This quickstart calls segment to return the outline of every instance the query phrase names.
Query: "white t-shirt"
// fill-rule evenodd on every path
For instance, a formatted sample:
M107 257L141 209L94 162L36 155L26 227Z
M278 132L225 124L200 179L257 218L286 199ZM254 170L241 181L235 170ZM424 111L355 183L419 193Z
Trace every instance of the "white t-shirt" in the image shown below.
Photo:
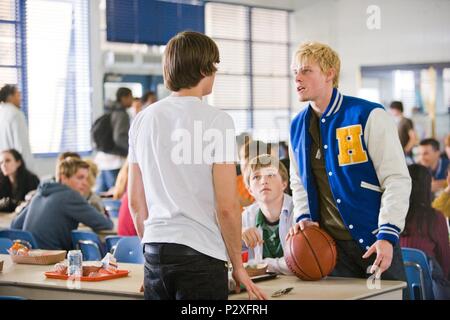
M0 103L0 151L11 149L16 149L22 156L28 169L33 170L34 167L33 162L33 158L30 147L27 123L23 112L18 108L10 103Z
M212 163L233 163L237 161L234 125L232 118L226 113L203 102L197 97L179 97L169 96L139 113L131 125L129 136L129 162L139 164L142 175L149 216L144 223L145 228L142 243L159 242L183 244L211 257L226 261L227 257L225 245L217 222L212 172Z

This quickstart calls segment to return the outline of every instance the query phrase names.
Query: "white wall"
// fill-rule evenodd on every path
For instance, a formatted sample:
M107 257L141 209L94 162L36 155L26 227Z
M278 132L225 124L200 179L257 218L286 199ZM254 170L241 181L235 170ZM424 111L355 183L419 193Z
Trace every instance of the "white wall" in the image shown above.
M438 62L450 61L450 0L376 0L318 0L314 1L304 0L220 0L223 2L236 3L294 10L291 25L292 51L300 43L307 40L315 40L327 43L339 52L342 62L340 88L345 94L356 95L359 88L359 67L363 65L375 65ZM104 69L100 47L100 32L99 9L100 0L90 0L91 16L91 64L92 86L93 119L97 118L102 112L103 91L102 86ZM381 23L379 30L369 30L366 25L367 16L366 9L372 3L380 7ZM53 174L55 159L37 159L34 166L40 176ZM293 85L292 100L295 104L294 111L302 107L296 97L295 87Z
M359 67L363 65L376 65L439 62L450 61L450 0L431 0L427 1L419 0L322 0L310 5L299 4L294 15L294 22L293 43L299 43L305 40L316 40L325 42L332 46L340 55L342 65L340 87L345 94L356 95L359 85ZM366 12L368 5L377 5L380 9L381 24L379 30L368 30L366 23L369 16Z

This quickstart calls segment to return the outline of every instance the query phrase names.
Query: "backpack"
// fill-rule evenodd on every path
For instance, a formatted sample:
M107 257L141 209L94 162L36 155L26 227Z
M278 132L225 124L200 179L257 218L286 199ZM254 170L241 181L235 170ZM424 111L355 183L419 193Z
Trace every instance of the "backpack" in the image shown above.
M91 128L91 135L94 146L95 149L106 153L110 153L114 149L115 145L113 138L113 131L111 118L112 112L107 112L95 120L95 121Z

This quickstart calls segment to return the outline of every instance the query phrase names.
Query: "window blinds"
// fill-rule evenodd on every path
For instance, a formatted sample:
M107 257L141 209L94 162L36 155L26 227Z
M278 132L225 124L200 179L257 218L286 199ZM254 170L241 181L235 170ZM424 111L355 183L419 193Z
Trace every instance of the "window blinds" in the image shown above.
M291 80L289 74L289 30L288 25L289 11L244 6L231 4L208 2L205 6L205 33L215 40L220 50L221 58L213 92L208 98L208 102L228 112L234 119L237 133L252 131L254 138L270 141L287 140L290 120L290 112Z
M55 154L65 151L87 152L91 150L90 129L92 121L91 116L91 98L89 52L89 23L88 0L35 0L26 2L26 54L28 98L28 117L31 149L33 153L42 154Z
M22 25L20 5L19 0L0 0L0 87L6 84L15 84L21 86L22 66L21 47Z

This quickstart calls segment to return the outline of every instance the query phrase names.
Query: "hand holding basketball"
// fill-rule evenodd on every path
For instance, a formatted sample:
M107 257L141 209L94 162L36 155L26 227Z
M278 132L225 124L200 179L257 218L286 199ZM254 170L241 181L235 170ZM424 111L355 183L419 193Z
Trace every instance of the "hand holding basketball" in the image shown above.
M285 246L286 250L284 255L286 263L290 270L298 277L303 280L319 280L328 275L332 272L335 266L337 258L337 252L334 240L323 230L312 223L302 229L300 229L297 233L289 237Z
M304 230L306 227L310 226L314 226L319 227L319 224L310 220L302 220L297 223L292 227L290 229L288 234L287 235L285 240L287 241L289 237L293 236L293 235L298 233L300 230Z

